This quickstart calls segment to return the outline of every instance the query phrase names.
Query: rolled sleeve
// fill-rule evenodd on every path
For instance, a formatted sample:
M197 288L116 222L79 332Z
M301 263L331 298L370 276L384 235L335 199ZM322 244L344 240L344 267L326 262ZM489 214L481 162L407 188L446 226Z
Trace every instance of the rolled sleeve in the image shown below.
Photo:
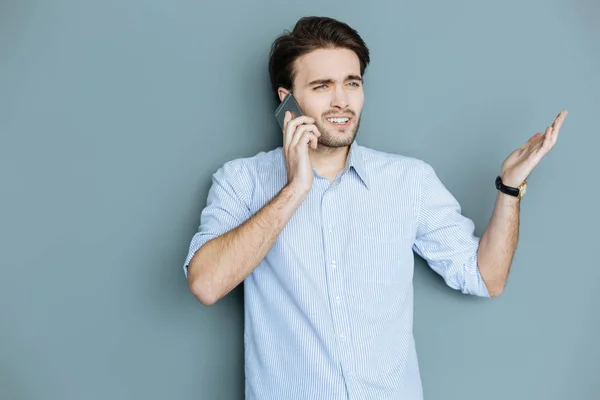
M474 235L475 226L472 220L462 215L459 203L447 188L442 183L431 166L423 161L421 188L421 197L419 206L418 225L414 248L415 252L426 260L429 266L441 276L449 287L459 290L463 293L484 297L489 297L489 293L480 273L477 259L477 255L480 239Z
M212 175L212 183L208 194L206 207L202 210L198 232L192 237L187 255L183 267L186 278L188 273L188 266L195 253L208 241L224 234L237 227L250 218L251 214L249 206L251 193L251 180L242 160L234 160L226 163Z

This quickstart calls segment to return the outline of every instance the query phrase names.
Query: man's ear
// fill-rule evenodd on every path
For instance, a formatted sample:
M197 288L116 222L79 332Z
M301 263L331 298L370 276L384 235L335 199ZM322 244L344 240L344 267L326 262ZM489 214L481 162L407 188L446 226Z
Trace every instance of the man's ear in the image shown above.
M278 92L278 94L280 102L285 98L290 91L282 87L279 87Z

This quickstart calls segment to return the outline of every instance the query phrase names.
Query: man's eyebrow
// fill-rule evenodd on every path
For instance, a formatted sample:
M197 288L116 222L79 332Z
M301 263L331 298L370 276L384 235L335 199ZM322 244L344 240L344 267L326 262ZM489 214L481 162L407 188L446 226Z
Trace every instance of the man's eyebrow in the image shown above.
M334 80L330 78L327 78L323 79L319 79L309 82L308 85L310 86L320 84L318 85L325 84L330 84L334 82ZM352 80L361 81L362 83L362 79L360 76L356 75L348 75L345 79L345 81Z
M348 75L350 76L346 77L346 80L355 80L363 82L361 81L363 80L361 76L355 75Z
M308 83L309 86L315 85L328 84L332 83L333 81L332 79L326 78L324 79L320 79L314 80Z

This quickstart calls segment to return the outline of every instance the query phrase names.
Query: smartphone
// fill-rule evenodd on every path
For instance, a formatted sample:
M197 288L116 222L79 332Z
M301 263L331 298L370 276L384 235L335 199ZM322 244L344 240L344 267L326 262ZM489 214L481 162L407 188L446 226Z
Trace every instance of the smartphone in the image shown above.
M286 95L286 96L277 108L275 112L275 117L282 131L283 132L285 115L286 111L290 111L292 115L292 119L296 118L302 115L301 109L293 96L291 92Z

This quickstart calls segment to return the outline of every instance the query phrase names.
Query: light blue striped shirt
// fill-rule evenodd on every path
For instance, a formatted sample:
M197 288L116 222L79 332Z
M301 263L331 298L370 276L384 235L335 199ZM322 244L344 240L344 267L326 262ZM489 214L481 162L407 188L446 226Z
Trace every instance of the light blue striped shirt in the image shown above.
M443 277L447 285L464 293L488 297L488 292L479 272L476 254L480 239L474 235L474 223L462 214L458 202L443 185L430 165L418 159L369 149L354 142L351 146L345 169L340 172L333 183L315 173L314 185L261 263L244 281L245 399L327 399L392 399L417 400L423 397L413 332L413 283L414 251L425 259L432 268ZM214 175L206 206L201 215L199 230L193 237L184 266L186 277L188 263L198 248L208 241L240 225L274 198L286 184L287 176L281 147L270 151L227 162Z

